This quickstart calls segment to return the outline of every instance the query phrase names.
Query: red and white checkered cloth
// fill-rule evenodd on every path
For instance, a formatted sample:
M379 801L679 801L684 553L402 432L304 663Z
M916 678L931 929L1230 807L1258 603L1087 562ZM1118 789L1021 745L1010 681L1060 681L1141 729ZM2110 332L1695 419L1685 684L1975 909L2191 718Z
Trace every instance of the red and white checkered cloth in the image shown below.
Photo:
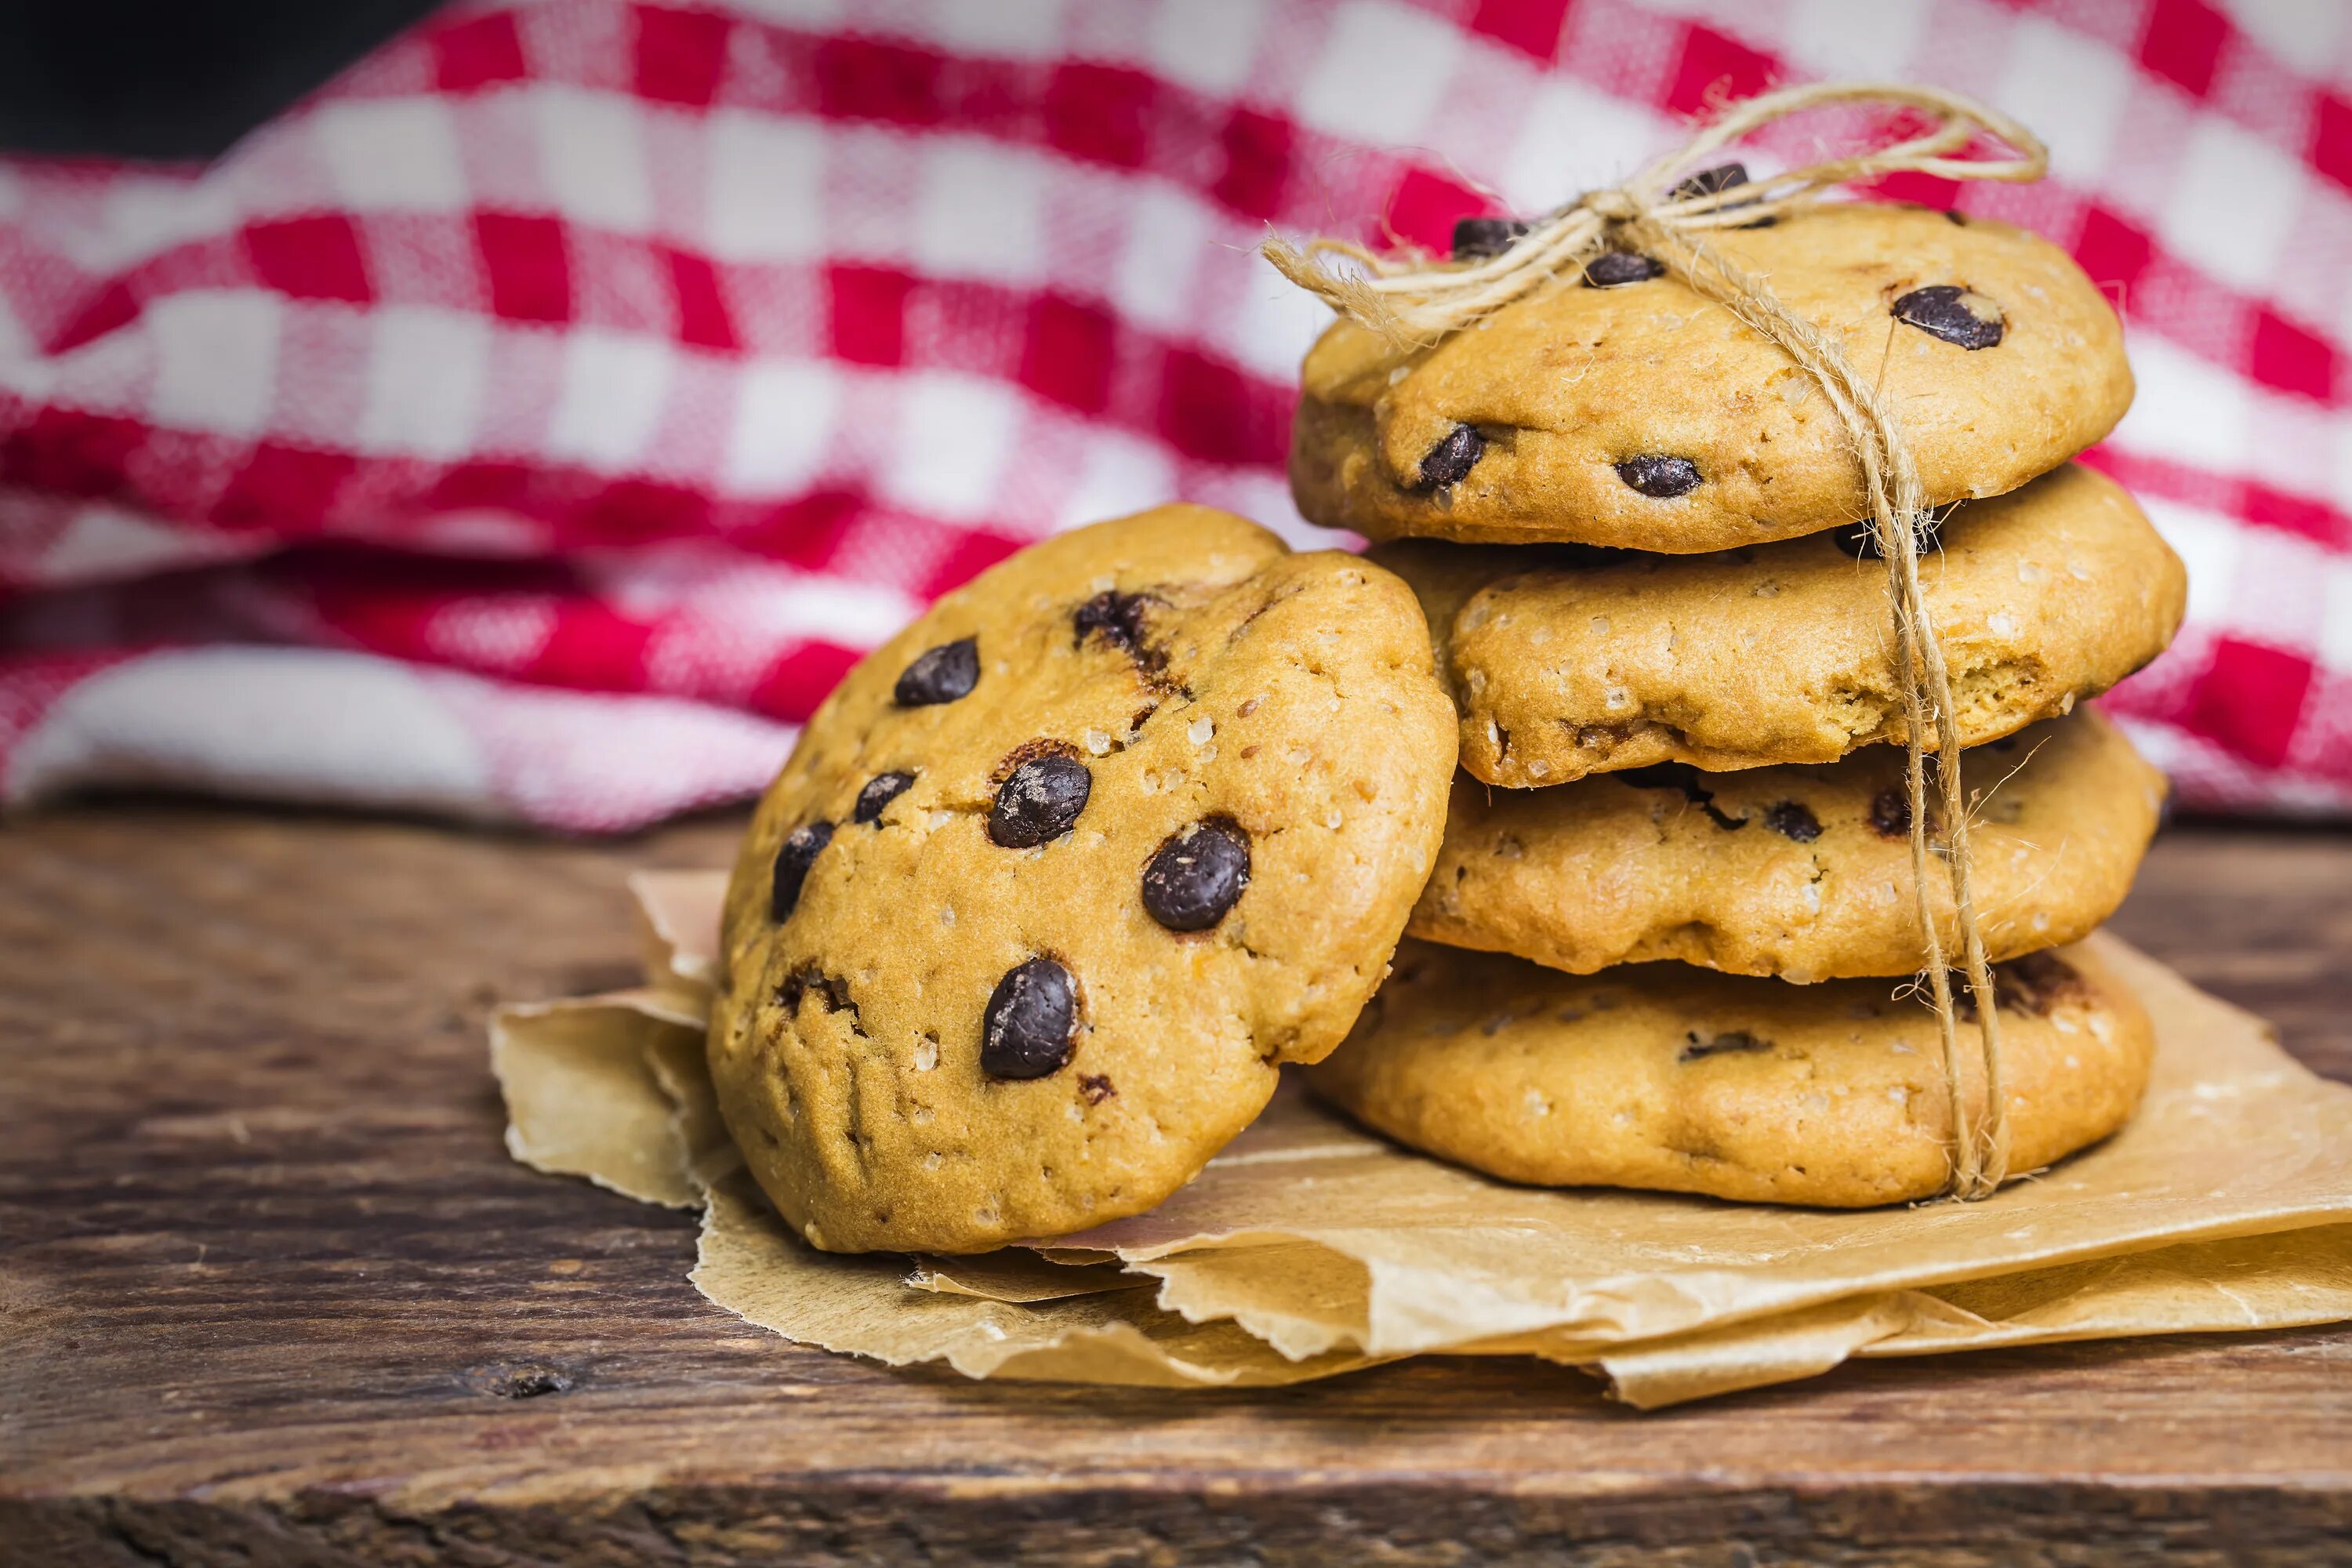
M129 781L613 830L758 789L831 682L932 595L1049 531L1179 496L1234 508L1307 541L1281 477L1297 365L1322 315L1252 254L1267 226L1443 239L1457 215L1548 206L1675 143L1719 96L1807 78L1923 79L1988 98L2045 134L2055 174L2040 186L1908 184L1894 193L2025 223L2066 245L2124 306L2141 393L2095 461L2135 489L2192 567L2189 621L2177 649L2109 699L2195 804L2341 814L2352 792L2352 6L2267 0L740 0L734 5L551 0L451 11L395 42L202 172L22 161L0 166L0 799ZM1781 128L1756 158L1803 156L1834 121Z

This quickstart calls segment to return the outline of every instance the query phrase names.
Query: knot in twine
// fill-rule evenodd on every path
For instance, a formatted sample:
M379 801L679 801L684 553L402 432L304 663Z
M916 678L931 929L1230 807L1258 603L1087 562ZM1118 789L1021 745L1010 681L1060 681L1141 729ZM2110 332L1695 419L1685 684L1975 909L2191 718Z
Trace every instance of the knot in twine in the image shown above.
M1827 191L1851 182L1910 171L1955 180L2037 181L2047 171L2046 149L2019 123L1961 95L1925 87L1846 82L1790 88L1738 102L1684 146L1647 165L1620 187L1589 193L1538 220L1497 256L1463 266L1409 252L1385 257L1340 240L1316 239L1304 249L1271 237L1262 250L1282 275L1402 349L1428 347L1537 290L1567 284L1605 247L1636 249L1782 349L1822 391L1858 460L1893 599L1896 661L1906 708L1910 847L1927 980L1939 1026L1951 1115L1948 1193L1969 1201L1991 1194L2007 1176L2009 1144L1995 991L1975 906L1956 705L1943 652L1920 586L1918 544L1935 529L1914 460L1891 409L1826 333L1782 305L1765 284L1706 245L1707 230L1747 226L1822 205ZM1718 190L1678 180L1718 148L1792 113L1835 104L1868 104L1924 114L1925 129L1884 144ZM1949 880L1965 974L1973 997L1986 1096L1980 1121L1966 1104L1958 1025L1945 945L1929 889L1938 861ZM1941 843L1929 808L1926 736L1936 735ZM1988 135L2017 151L2014 157L1964 159L1953 156ZM1328 253L1354 259L1360 273L1332 272L1319 262Z

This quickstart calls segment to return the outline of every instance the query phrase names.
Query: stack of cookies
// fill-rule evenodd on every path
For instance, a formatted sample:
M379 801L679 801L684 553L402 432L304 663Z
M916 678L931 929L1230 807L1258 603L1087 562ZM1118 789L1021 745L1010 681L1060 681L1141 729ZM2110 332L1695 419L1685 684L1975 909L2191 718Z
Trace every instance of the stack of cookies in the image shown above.
M1386 541L1370 553L1297 552L1242 518L1177 505L1048 539L954 592L856 668L815 715L755 816L730 883L708 1057L721 1111L750 1170L798 1233L825 1249L965 1252L1070 1232L1150 1208L1189 1180L1269 1102L1284 1063L1309 1064L1328 1098L1410 1145L1519 1181L1641 1186L1803 1204L1867 1205L1929 1195L1946 1184L1952 1110L1937 1019L1906 987L1923 963L1887 585L1840 423L1782 352L1638 255L1616 253L1427 350L1405 353L1342 322L1308 359L1292 475L1305 513ZM2131 394L2114 315L2063 253L2021 231L1927 211L1828 206L1721 237L1720 247L1877 373L1942 517L1922 571L1971 752L1979 916L1997 967L2012 1169L2040 1165L2114 1130L2137 1101L2151 1049L2147 1019L2076 943L2121 900L2156 823L2163 781L2081 701L2160 652L2182 612L2182 569L2125 493L2069 458L2112 426Z
M1613 252L1430 348L1410 352L1343 321L1307 360L1291 476L1305 515L1381 541L1370 555L1413 586L1460 717L1460 767L1437 859L1387 985L1314 1079L1327 1098L1408 1144L1516 1181L1675 1189L1749 1200L1856 1206L1926 1196L1947 1185L1953 1113L1937 1017L1910 984L1924 966L1890 593L1850 442L1811 378L1774 344L1638 254ZM2100 293L2060 249L2009 226L1925 209L1862 204L1813 208L1709 239L1877 380L1938 511L1919 569L1955 695L1971 812L1976 910L1996 972L2011 1170L2041 1166L2115 1130L2138 1100L2152 1045L2145 1015L2076 943L2121 902L2157 823L2165 784L2106 721L2079 705L2160 653L2184 609L2183 568L2123 489L2070 458L2112 428L2133 390L2116 320ZM1958 940L1948 888L1932 877L1947 953ZM1457 251L1496 243L1496 223L1465 224ZM1698 177L1720 190L1745 178L1736 165Z

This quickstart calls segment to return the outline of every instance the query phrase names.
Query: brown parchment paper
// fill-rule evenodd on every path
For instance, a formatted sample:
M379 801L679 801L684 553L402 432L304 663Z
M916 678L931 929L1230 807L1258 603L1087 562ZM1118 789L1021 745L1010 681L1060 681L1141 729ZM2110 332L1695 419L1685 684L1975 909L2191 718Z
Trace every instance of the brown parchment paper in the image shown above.
M1870 1293L1772 1318L1611 1350L1585 1363L1608 1379L1614 1395L1643 1409L1817 1374L1851 1357L1891 1357L2158 1333L2283 1328L2344 1321L2352 1310L2352 1226L2333 1225L2217 1242L2192 1243L1920 1290ZM1538 1349L1552 1359L1576 1359Z
M1400 1150L1319 1106L1294 1084L1189 1187L1150 1214L1035 1247L965 1258L847 1258L808 1250L782 1225L739 1167L701 1074L700 1031L722 875L664 872L637 878L648 984L614 996L505 1010L493 1026L493 1059L509 1104L509 1146L519 1160L657 1203L706 1205L695 1284L718 1305L791 1338L899 1364L939 1359L969 1374L1172 1385L1245 1385L1300 1381L1412 1353L1528 1354L1593 1368L1628 1402L1645 1407L1821 1373L1846 1359L2094 1337L2287 1326L2352 1319L2352 1089L2318 1079L2276 1048L2257 1019L2207 996L2117 941L2101 938L2101 957L2138 991L2159 1026L2156 1073L2141 1115L2113 1141L1985 1203L1849 1213L1759 1207L1670 1195L1516 1188Z
M994 1254L917 1258L906 1282L912 1288L1003 1301L1044 1301L1116 1290L1150 1290L1154 1281L1115 1262L1057 1264L1028 1249L1009 1248Z
M892 1255L848 1256L814 1252L782 1225L744 1171L720 1121L703 1068L700 1023L679 1016L658 989L502 1010L492 1024L493 1065L509 1110L509 1151L534 1169L581 1176L642 1201L704 1208L692 1283L717 1306L793 1340L899 1365L940 1360L968 1375L1178 1386L1265 1385L1313 1379L1369 1363L1369 1358L1346 1352L1288 1358L1229 1321L1195 1321L1156 1305L1152 1280L1123 1276L1119 1266L1065 1268L1024 1249L982 1258L918 1260Z

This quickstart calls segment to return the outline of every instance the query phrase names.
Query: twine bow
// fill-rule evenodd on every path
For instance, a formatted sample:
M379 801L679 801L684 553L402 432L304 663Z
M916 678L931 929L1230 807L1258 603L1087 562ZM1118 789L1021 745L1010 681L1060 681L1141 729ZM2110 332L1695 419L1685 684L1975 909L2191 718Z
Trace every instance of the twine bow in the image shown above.
M2009 1148L1994 985L1975 908L1957 712L1946 662L1920 584L1918 542L1934 529L1915 462L1890 408L1826 334L1780 304L1765 284L1709 247L1702 236L1819 205L1833 186L1906 171L1961 180L2033 181L2047 170L2043 145L2019 123L1961 95L1927 87L1851 83L1794 87L1739 102L1678 150L1653 162L1621 186L1586 194L1534 223L1496 257L1464 266L1412 255L1381 256L1347 242L1318 238L1303 250L1274 237L1263 252L1285 277L1400 346L1429 346L1538 289L1573 279L1605 245L1638 251L1777 344L1805 370L1824 395L1857 457L1894 602L1896 658L1906 708L1910 847L1930 991L1941 1034L1951 1117L1949 1193L1970 1201L1991 1194L2006 1177ZM1926 128L1884 145L1722 189L1676 182L1717 149L1787 115L1837 103L1917 110ZM1945 945L1930 892L1930 872L1939 857L1948 876L1964 970L1975 1006L1986 1099L1980 1123L1967 1108L1958 1025ZM1943 843L1937 845L1929 799L1925 737L1933 727ZM2015 157L1963 159L1954 155L1989 136L2017 151ZM1323 254L1350 257L1362 271L1345 275L1320 265Z

